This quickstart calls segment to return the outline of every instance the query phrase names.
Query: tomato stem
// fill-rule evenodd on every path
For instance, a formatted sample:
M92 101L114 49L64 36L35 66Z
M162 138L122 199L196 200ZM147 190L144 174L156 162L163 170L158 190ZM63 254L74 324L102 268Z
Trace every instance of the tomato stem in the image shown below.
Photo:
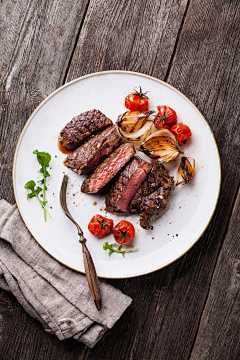
M101 220L97 220L101 226L101 228L105 229L105 225L106 225L112 221L104 222L104 219Z
M143 94L141 86L139 86L140 90L139 91L134 89L133 90L135 91L134 95L136 95L141 98L147 98L148 99L147 95L146 97L147 92L150 92L148 91L144 93Z
M165 120L173 116L173 114L172 114L168 116L166 116L166 112L164 109L164 114L162 116L158 115L153 115L156 117L162 119L158 122L160 123L163 122L163 126L165 124Z
M126 237L130 240L129 236L127 234L127 226L124 231L120 229L118 230L120 230L120 234L119 234L121 237L121 244L123 244L124 237Z

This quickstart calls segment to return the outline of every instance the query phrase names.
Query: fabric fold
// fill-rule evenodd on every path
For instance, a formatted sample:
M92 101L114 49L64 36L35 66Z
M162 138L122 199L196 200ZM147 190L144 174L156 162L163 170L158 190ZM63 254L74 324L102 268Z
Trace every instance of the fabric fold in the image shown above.
M47 332L54 334L61 340L72 337L92 348L106 331L111 328L130 304L132 299L107 283L100 281L100 285L103 307L100 313L96 308L91 295L85 275L76 272L59 263L43 250L40 245L36 242L26 228L15 205L11 205L4 200L0 200L0 287L6 290L11 291L28 313L41 322Z

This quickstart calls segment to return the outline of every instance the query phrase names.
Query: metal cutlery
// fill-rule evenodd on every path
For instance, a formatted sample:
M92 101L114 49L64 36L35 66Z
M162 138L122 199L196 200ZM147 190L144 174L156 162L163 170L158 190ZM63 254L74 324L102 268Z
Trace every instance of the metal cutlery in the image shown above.
M86 245L86 239L83 234L83 232L78 223L74 220L67 207L66 200L66 192L68 180L68 176L64 175L61 186L60 193L60 204L62 209L64 213L76 226L78 230L78 234L80 238L79 241L82 245L83 258L85 271L90 290L96 306L99 311L101 310L102 304L101 300L101 296L97 274L95 268L91 255Z

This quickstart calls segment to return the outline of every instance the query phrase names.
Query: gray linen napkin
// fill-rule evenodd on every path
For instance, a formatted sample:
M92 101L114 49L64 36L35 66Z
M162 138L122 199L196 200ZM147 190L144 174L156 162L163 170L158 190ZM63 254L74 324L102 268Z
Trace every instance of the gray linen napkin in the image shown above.
M109 327L109 330L121 316L124 311L131 303L132 299L101 280L100 285L103 306L101 311L96 310L85 276L66 267L55 260L43 250L33 238L26 228L15 205L11 205L4 200L0 200L0 287L11 292L30 315L41 322L47 332L54 334L61 340L72 337L85 344L89 347L93 347Z

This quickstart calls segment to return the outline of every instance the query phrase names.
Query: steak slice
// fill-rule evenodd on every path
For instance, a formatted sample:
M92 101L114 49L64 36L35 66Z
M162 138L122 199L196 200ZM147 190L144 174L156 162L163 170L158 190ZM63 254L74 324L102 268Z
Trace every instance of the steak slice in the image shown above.
M162 164L158 162L155 162L152 167L151 171L148 174L146 179L136 193L130 205L129 209L130 213L139 213L140 211L140 206L142 202L143 198L149 195L160 187L169 183L170 184L174 187L174 185L173 178L169 176L168 172Z
M68 168L74 171L78 174L88 174L92 172L98 165L103 157L108 155L118 146L121 139L114 124L84 143L83 145L78 148L72 153L65 158L64 163Z
M131 161L121 172L117 180L113 185L110 190L106 197L106 211L111 212L127 212L129 203L138 189L141 185L150 170L150 165L139 157L134 157Z
M97 133L109 126L113 124L111 120L104 115L100 110L93 110L87 111L75 117L69 122L65 126L60 132L59 139L60 144L67 150L72 150L80 146L89 136Z
M80 190L85 193L96 193L108 183L119 171L130 159L135 153L134 144L132 143L125 143L113 151L110 156L105 159L95 170L89 177L85 179Z
M168 205L170 192L171 189L169 188L160 187L160 188L148 196L144 198L140 206L140 226L146 230L150 229L150 224L149 222L151 217L154 215L162 213Z

